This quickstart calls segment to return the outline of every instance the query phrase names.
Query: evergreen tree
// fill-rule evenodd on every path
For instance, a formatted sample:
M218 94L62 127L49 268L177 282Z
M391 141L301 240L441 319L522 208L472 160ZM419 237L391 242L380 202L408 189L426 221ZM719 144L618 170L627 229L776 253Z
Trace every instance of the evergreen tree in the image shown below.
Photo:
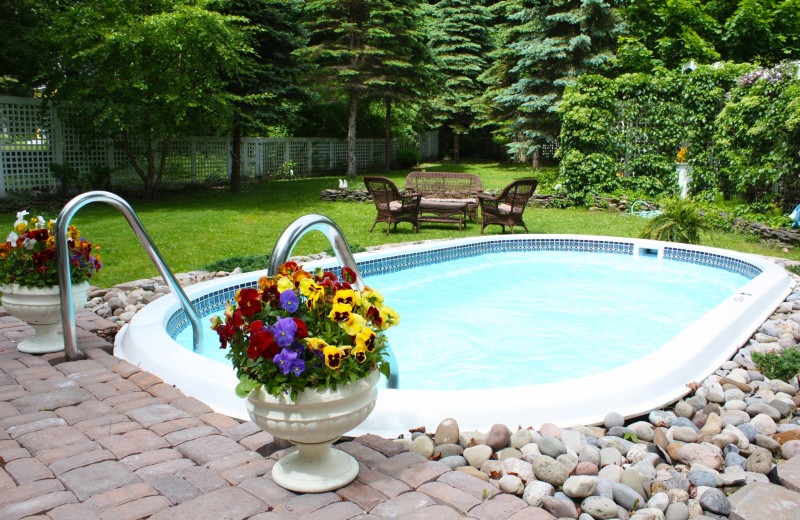
M356 176L355 138L359 100L393 92L403 92L413 81L399 81L400 76L414 77L414 56L420 51L416 45L415 8L418 2L410 0L395 1L383 0L309 0L305 7L305 17L311 43L301 52L318 67L315 74L318 88L335 93L345 92L349 99L348 122L348 177Z
M508 45L514 64L507 73L514 82L494 98L496 102L509 110L507 131L513 141L509 146L509 152L519 157L533 156L534 165L538 166L539 151L545 143L554 141L559 132L560 122L556 108L565 87L573 83L578 76L588 73L597 73L606 70L614 56L613 52L620 23L615 8L603 0L565 0L554 2L547 0L522 0L518 12L509 15L509 20L520 27L510 29Z
M292 125L299 103L309 98L309 93L301 80L308 69L294 52L306 44L300 21L303 3L298 0L231 0L225 4L224 13L244 18L252 49L251 58L230 79L228 90L235 95L231 125L232 137L232 167L230 183L232 191L238 191L241 181L241 142L243 134L267 131L269 127Z
M477 2L471 2L467 0L440 0L434 7L429 44L439 71L445 79L440 93L431 100L430 104L436 118L451 129L454 135L453 158L456 163L460 162L460 135L468 132L475 122L480 104L480 97L487 86L478 79L488 66L487 58L491 48L490 34L487 27L490 15L486 7Z

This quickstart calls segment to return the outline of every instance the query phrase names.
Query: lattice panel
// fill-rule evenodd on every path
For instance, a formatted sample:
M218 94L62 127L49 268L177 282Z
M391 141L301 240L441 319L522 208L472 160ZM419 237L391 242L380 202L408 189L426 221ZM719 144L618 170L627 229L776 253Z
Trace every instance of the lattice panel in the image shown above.
M291 140L286 143L286 162L292 162L295 176L308 176L311 172L310 166L308 160L310 143L306 141Z
M286 156L285 152L286 146L284 142L273 140L265 140L260 142L262 149L262 162L261 175L269 176L279 172L282 166L286 160Z
M348 155L347 142L345 141L337 141L333 146L333 152L332 160L334 171L342 173L346 172L347 168Z
M439 131L430 131L419 135L419 151L421 160L426 161L431 161L439 158Z
M203 182L211 179L228 178L228 166L230 143L228 139L224 138L197 138L192 140L195 161L194 168L194 182ZM187 156L190 166L191 164L191 156Z
M49 118L43 120L39 107L39 100L22 100L25 102L0 102L0 169L4 178L0 185L0 195L4 195L6 191L17 191L33 189L50 189L56 187L55 180L50 172L50 165L55 159L52 137L52 124Z
M329 140L325 140L321 141L312 141L311 172L327 172L333 170L335 164L332 160L333 154L333 148L334 142Z
M241 175L250 178L254 178L259 174L258 166L259 162L258 157L258 142L250 139L243 139L242 144L241 158L242 168Z

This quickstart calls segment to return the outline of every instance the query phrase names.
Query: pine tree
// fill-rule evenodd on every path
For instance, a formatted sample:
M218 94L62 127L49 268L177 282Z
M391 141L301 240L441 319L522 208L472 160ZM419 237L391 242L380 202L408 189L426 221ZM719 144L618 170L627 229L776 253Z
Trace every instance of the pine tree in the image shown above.
M441 0L434 7L429 44L439 71L445 79L441 92L431 100L431 107L437 119L451 129L454 135L453 158L456 163L460 162L460 135L468 132L475 122L480 102L480 97L487 86L478 79L487 68L487 57L491 49L490 35L487 27L490 17L488 10L481 4L464 0Z
M306 3L306 24L310 34L310 44L301 52L317 66L316 78L318 88L334 93L345 92L349 100L348 123L348 177L356 177L356 157L355 153L356 121L360 99L404 91L405 87L413 82L399 81L400 76L414 77L414 56L419 53L415 24L415 7L418 2L407 0L394 2L387 0L311 0Z
M302 77L306 72L306 67L294 52L305 44L305 36L299 23L302 12L302 3L298 0L233 0L226 4L225 13L245 17L252 48L251 60L230 79L228 90L235 96L232 125L232 168L230 184L232 191L238 191L241 180L241 140L244 133L264 131L271 126L288 126L293 119L298 103L309 98L308 91L302 83Z
M581 74L602 72L612 59L619 25L616 9L603 0L522 0L520 10L508 17L521 27L511 32L508 46L515 61L508 74L514 82L494 99L497 104L510 109L508 131L513 142L509 146L510 153L523 157L533 156L534 165L538 166L539 153L543 144L555 141L561 126L555 109L566 86L572 84Z

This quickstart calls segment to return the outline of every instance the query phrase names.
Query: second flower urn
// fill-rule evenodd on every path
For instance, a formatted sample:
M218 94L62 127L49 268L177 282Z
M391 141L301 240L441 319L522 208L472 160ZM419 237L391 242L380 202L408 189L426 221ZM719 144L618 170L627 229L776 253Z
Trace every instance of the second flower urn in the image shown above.
M354 480L360 470L357 461L350 455L330 446L342 436L359 425L373 410L377 396L377 384L380 374L376 370L366 377L340 386L335 390L309 388L300 392L295 403L287 396L277 398L265 392L262 386L250 392L245 402L249 415L259 427L276 437L286 439L297 445L299 449L280 459L272 469L273 480L279 485L291 491L317 493L341 488Z

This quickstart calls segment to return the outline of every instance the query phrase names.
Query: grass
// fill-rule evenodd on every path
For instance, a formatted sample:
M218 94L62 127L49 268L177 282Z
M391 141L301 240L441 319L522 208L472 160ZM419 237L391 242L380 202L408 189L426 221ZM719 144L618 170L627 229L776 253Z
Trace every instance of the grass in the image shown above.
M241 192L234 194L223 188L204 189L196 188L170 193L155 201L129 200L131 204L169 266L176 272L200 269L216 261L236 256L259 255L271 252L278 237L288 224L304 214L319 213L332 218L343 230L349 242L363 247L389 243L480 235L480 227L472 222L461 232L453 225L424 224L417 235L408 223L402 223L387 238L383 222L378 224L373 233L367 233L376 213L373 204L321 202L317 196L323 189L338 187L337 177L321 177L308 179L245 184ZM101 246L100 254L105 267L92 281L96 285L104 287L135 279L152 277L158 274L124 218L112 206L92 204L78 211L73 222L89 240ZM551 234L555 233L636 237L644 224L644 220L612 212L591 212L585 209L541 209L532 207L525 211L525 221L532 233ZM486 189L501 188L513 179L533 175L543 184L550 184L555 175L555 168L545 168L533 173L529 166L479 163L456 164L425 164L429 171L462 171L480 174ZM748 236L714 231L704 235L700 244L747 252L800 259L800 249L785 254L781 248L764 244ZM308 254L326 250L330 246L321 233L308 233L297 246L294 254ZM10 230L15 218L15 211L0 212L0 229ZM408 170L398 170L387 175L402 187ZM486 234L500 234L500 226L489 226ZM53 208L43 217L55 218L59 208ZM363 182L353 180L350 187L363 188Z

